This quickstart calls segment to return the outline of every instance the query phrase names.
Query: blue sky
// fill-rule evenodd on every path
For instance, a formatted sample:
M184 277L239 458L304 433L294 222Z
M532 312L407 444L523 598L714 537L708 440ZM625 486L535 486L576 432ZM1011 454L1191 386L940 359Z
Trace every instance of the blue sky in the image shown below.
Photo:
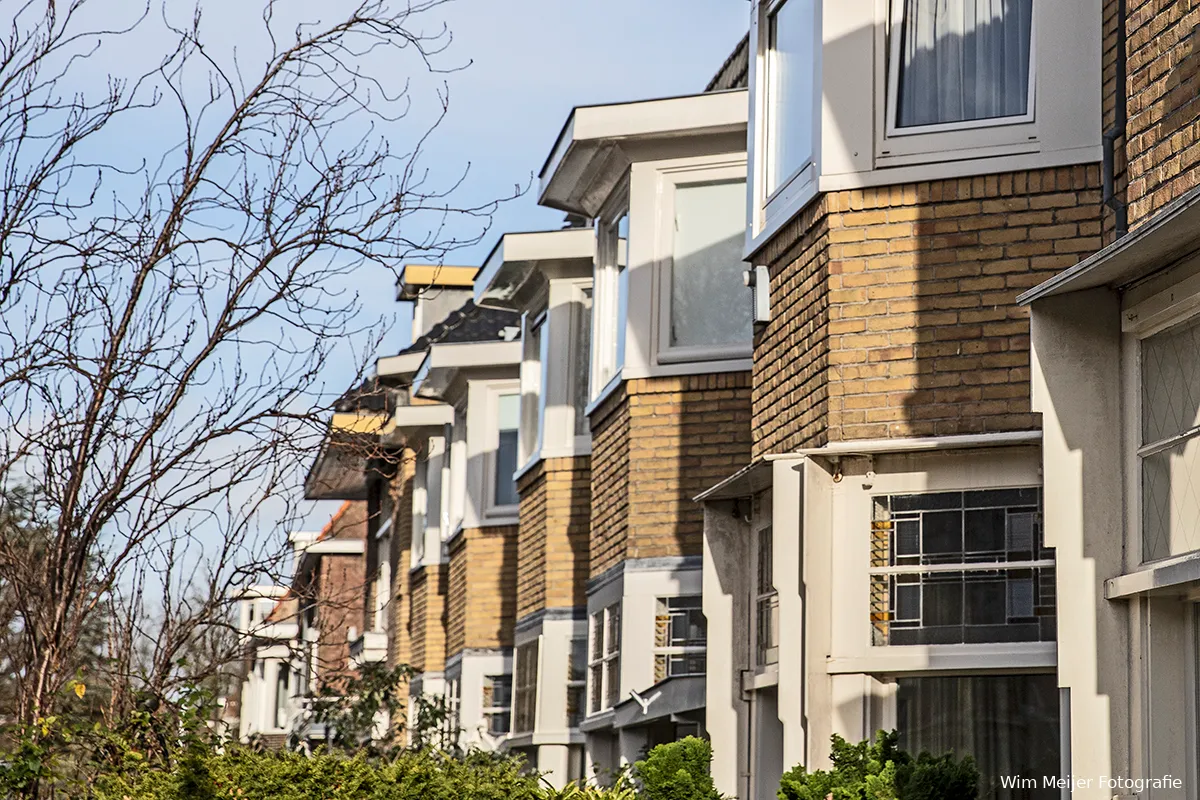
M746 31L750 13L744 0L456 0L441 9L455 39L446 58L472 61L468 68L447 76L450 92L450 113L428 145L428 165L448 179L470 164L470 171L459 197L461 203L481 203L511 193L515 185L526 185L539 170L572 106L700 92ZM455 262L477 266L502 232L560 227L563 214L538 207L534 191L501 207L491 231L480 244L457 253ZM368 278L380 284L367 300L370 312L402 314L390 343L398 349L408 341L407 308L388 308L385 295L392 278L385 273Z
M447 182L470 164L468 175L456 198L461 205L481 204L512 193L514 185L527 185L538 171L573 106L700 92L747 30L750 5L744 0L455 0L438 10L454 36L443 63L472 63L467 68L446 76L450 91L449 114L428 144L426 166ZM502 233L560 227L563 214L537 206L535 190L502 206L489 232L479 244L456 253L454 263L478 265ZM389 320L393 324L384 349L394 352L410 343L410 308L394 302L393 276L382 268L365 270L356 288L362 296L364 314ZM338 504L318 503L306 517L306 527L321 527ZM341 392L354 377L348 363L345 375L329 374L327 390Z

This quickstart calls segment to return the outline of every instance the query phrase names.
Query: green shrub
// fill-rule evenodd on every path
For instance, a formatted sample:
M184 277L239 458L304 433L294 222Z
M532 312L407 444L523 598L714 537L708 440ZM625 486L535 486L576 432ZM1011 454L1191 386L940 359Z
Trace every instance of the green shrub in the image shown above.
M696 737L690 736L679 741L657 746L651 749L646 759L635 764L635 773L642 786L642 797L646 800L721 800L714 786L710 773L712 751L709 742Z
M133 778L100 779L96 787L99 800L542 800L545 794L536 777L520 774L521 760L475 752L459 760L433 751L403 753L388 763L373 762L362 756L350 758L334 753L320 753L310 757L288 752L255 752L246 748L235 748L221 755L187 757L172 771L146 771Z
M837 735L833 735L831 752L832 770L809 770L799 765L783 775L778 793L780 800L867 800L975 800L978 793L978 772L970 756L958 761L951 753L936 757L924 752L915 760L898 747L898 733L879 731L874 742L866 741L852 745Z

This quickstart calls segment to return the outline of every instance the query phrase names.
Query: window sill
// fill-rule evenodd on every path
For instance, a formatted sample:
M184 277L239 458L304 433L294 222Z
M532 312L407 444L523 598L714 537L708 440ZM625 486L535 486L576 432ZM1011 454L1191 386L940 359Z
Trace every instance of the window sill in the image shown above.
M762 228L752 235L749 232L753 227L749 228L745 246L743 260L753 266L754 259L767 245L773 239L819 195L817 180L809 180L795 190L795 194L787 198L785 202L770 209L770 214L764 209L755 209L754 216L762 215L763 222Z
M827 674L876 674L915 673L932 674L963 671L1016 670L1031 670L1054 669L1057 663L1057 645L1052 642L1022 642L973 645L891 646L875 647L860 655L829 658L826 663Z
M627 380L647 378L670 377L751 371L753 367L753 358L748 357L732 360L706 361L691 361L679 363L662 364L640 368L626 368L623 375Z
M1183 555L1143 564L1142 568L1105 581L1105 597L1109 600L1124 600L1143 595L1162 593L1179 594L1184 589L1200 584L1200 551L1194 551Z
M755 691L774 687L778 685L779 679L779 671L778 662L751 670L744 670L743 675L743 691Z

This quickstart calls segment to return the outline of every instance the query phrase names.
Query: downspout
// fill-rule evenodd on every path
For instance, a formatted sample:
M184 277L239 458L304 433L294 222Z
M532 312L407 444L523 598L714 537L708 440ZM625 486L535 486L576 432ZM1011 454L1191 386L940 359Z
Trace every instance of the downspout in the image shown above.
M1128 233L1128 215L1126 203L1118 197L1115 188L1115 156L1117 139L1122 137L1123 147L1127 124L1127 0L1117 0L1117 31L1115 77L1115 112L1113 126L1103 134L1102 178L1103 190L1102 204L1115 213L1115 235L1118 240Z

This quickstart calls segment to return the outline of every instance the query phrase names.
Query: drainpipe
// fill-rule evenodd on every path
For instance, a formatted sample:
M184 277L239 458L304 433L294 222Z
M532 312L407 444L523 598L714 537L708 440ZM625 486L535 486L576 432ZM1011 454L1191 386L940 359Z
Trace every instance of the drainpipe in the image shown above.
M1128 215L1126 202L1117 197L1115 189L1115 155L1117 139L1125 136L1127 124L1127 22L1127 0L1118 0L1115 78L1115 116L1113 126L1103 134L1103 159L1102 168L1103 196L1102 203L1116 214L1115 233L1117 240L1125 236L1128 230Z

